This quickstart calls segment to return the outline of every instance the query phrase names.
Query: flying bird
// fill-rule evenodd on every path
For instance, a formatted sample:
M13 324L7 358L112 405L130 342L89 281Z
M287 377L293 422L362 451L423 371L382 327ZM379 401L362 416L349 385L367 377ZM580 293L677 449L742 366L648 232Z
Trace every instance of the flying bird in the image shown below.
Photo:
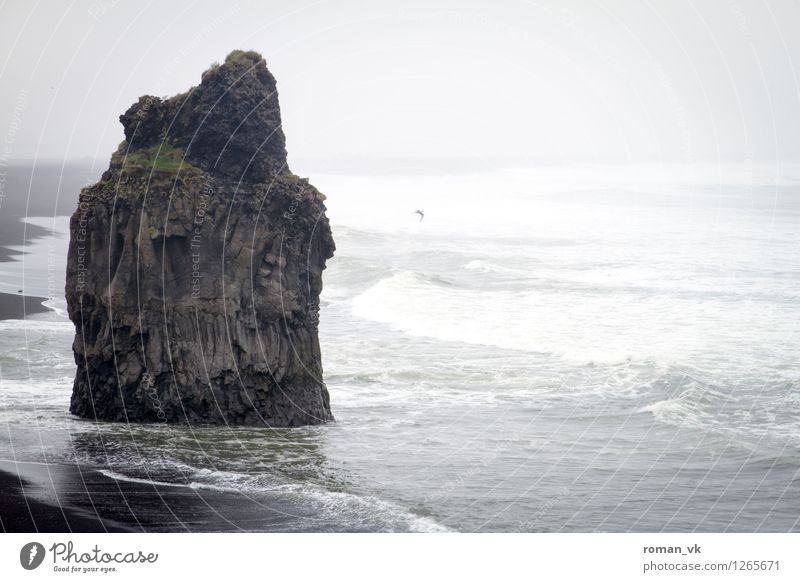
M416 210L411 214L419 214L420 216L420 223L423 219L424 217L424 212L421 210Z

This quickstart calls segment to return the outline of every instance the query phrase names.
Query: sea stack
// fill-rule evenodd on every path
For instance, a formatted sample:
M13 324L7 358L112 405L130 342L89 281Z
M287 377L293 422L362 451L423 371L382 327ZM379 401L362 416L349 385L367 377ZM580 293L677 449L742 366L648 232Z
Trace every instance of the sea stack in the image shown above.
M70 318L77 328L73 347L77 368L69 411L82 417L115 421L226 424L283 427L317 424L332 420L328 392L323 381L318 326L322 271L335 249L321 192L289 171L275 81L260 54L234 50L223 63L205 71L198 86L166 100L144 95L120 117L126 135L99 182L82 190L78 207L71 219L66 291Z

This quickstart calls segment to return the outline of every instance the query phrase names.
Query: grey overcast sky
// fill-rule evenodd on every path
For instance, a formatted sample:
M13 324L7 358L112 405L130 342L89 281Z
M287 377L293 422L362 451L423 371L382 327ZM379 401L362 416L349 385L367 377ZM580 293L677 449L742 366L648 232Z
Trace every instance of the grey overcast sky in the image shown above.
M172 95L198 83L203 70L235 48L261 51L277 79L290 157L325 158L352 156L408 157L519 156L568 160L787 160L800 160L800 4L796 1L693 0L504 1L293 1L161 2L139 0L53 1L7 0L0 5L0 136L7 160L107 158L123 137L118 117L140 94Z

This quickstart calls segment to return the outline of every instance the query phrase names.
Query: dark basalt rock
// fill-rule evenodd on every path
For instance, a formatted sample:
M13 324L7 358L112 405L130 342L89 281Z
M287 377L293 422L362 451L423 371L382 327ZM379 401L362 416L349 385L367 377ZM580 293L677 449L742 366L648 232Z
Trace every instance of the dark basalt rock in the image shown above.
M126 135L100 182L82 190L78 209L72 217L66 291L70 319L77 325L73 347L77 368L70 410L81 417L133 422L175 422L294 426L332 421L327 390L323 381L317 328L322 269L335 250L321 192L288 171L275 80L258 53L234 51L223 64L203 73L201 85L167 100L144 96L120 118Z
M281 119L275 79L268 70L264 60L259 54L234 51L222 66L214 66L203 74L201 84L187 93L164 101L154 96L144 96L119 118L124 127L126 141L131 149L140 149L160 145L166 138L173 145L182 149L188 162L218 175L255 182L262 182L277 174L287 173L285 139L281 126Z

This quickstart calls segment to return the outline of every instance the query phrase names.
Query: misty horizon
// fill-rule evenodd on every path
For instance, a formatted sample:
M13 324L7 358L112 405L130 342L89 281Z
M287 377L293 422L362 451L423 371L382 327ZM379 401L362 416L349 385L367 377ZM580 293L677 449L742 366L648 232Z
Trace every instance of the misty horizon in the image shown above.
M80 2L67 9L10 5L0 25L0 43L7 57L0 67L0 133L5 135L4 161L41 160L106 160L124 137L117 117L141 95L169 96L198 84L202 72L237 47L262 52L277 79L290 160L354 158L510 158L546 162L748 161L781 162L800 160L800 84L792 62L800 52L800 42L788 27L800 17L800 7L790 2L771 3L764 11L747 5L674 3L661 7L618 1L575 10L550 1L534 5L510 2L495 14L478 3L405 3L402 8L357 2L296 4L238 2L219 11L212 5L169 4L156 13L131 4Z

